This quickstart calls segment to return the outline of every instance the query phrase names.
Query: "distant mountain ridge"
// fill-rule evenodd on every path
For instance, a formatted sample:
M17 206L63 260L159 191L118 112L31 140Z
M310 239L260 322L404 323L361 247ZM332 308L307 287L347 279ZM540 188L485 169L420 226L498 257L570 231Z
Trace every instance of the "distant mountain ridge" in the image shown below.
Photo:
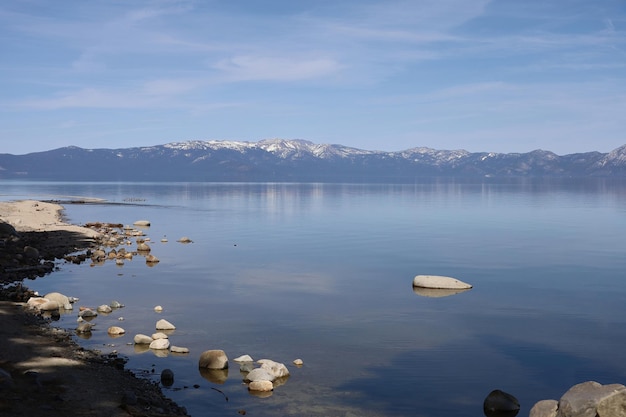
M439 150L423 147L418 147L396 152L370 151L340 145L318 144L304 140L269 139L256 142L208 140L193 140L153 146L116 149L85 149L73 146L23 155L0 154L0 179L111 181L236 181L367 182L411 182L421 177L626 177L626 144L608 153L593 152L579 153L560 156L548 151L538 150L526 153L501 153L485 152L473 153L462 150Z

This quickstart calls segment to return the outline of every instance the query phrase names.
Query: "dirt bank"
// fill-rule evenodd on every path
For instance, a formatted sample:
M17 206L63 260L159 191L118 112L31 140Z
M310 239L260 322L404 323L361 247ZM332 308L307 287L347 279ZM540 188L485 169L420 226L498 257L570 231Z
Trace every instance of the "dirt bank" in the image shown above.
M187 416L186 411L165 397L157 384L134 376L131 372L124 369L124 359L114 356L105 356L80 348L68 333L51 327L48 321L28 311L24 303L30 295L27 279L34 279L52 272L56 267L55 261L70 253L91 248L97 244L98 233L91 229L68 224L62 221L62 206L45 202L28 200L13 202L0 202L0 322L0 416L45 415L49 417L64 416Z

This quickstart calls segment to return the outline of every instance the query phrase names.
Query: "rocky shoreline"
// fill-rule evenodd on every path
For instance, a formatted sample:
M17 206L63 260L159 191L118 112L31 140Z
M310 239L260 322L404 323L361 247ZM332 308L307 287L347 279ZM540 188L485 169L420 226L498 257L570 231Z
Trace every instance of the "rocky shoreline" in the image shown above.
M70 415L91 416L155 416L188 416L186 410L164 396L158 384L136 376L124 368L125 360L115 355L104 355L81 348L68 332L53 328L46 319L29 311L25 303L33 294L23 282L47 275L57 268L55 261L72 254L97 248L100 234L93 229L67 224L62 219L62 206L52 203L27 200L0 203L0 415L44 415L53 417ZM80 256L71 258L80 263Z

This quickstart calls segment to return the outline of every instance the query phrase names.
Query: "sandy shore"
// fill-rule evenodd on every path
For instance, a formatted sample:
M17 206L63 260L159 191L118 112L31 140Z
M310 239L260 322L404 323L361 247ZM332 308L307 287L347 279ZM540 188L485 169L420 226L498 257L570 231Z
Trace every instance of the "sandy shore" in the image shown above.
M0 415L20 416L24 415L69 416L186 416L185 410L163 396L159 386L149 381L136 377L124 368L124 359L113 356L105 356L80 348L67 332L51 327L46 320L26 309L24 302L31 293L21 282L27 278L32 279L53 272L55 261L70 253L91 248L97 244L98 232L88 228L65 223L62 219L62 205L38 201L26 200L13 202L0 202L0 282L3 286L0 292Z

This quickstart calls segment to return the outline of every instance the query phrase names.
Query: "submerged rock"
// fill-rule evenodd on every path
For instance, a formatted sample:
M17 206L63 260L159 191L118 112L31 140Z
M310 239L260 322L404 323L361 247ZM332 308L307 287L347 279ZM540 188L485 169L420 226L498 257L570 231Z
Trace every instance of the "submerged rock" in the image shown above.
M189 353L189 348L185 347L176 346L172 345L170 348L170 351L174 353L178 353L185 354Z

